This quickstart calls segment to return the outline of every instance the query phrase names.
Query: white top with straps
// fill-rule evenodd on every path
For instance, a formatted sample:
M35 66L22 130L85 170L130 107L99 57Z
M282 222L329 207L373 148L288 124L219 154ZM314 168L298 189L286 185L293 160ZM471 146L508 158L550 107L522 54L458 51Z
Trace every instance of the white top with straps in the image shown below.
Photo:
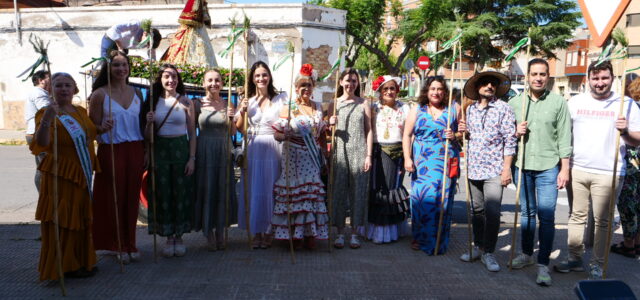
M160 136L178 136L187 134L186 109L179 101L173 109L162 127L158 130L157 135ZM154 120L156 128L159 126L173 105L176 100L177 102L180 96L178 93L177 98L171 97L165 99L165 98L160 97L155 110Z
M133 99L129 107L125 109L123 106L116 101L114 101L105 93L103 104L103 120L107 120L109 117L109 101L111 101L111 106L112 118L114 121L114 126L111 130L113 137L113 143L116 144L127 142L140 141L144 139L140 128L139 117L142 101L134 91ZM100 135L99 142L109 144L111 143L109 137L111 133L107 132Z

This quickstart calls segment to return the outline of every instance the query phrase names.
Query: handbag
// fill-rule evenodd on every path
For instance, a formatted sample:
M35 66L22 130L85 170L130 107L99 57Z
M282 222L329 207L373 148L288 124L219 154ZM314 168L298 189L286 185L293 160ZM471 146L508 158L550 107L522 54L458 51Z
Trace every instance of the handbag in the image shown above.
M447 166L448 166L447 171L448 169L448 174L446 175L450 178L456 178L458 177L460 172L459 165L459 158L457 157L451 157L453 158L449 158Z

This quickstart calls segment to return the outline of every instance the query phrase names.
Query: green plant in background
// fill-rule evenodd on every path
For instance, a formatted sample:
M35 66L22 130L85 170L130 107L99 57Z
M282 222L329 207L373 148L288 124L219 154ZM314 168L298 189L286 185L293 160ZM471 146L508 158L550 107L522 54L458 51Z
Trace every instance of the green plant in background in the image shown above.
M198 66L179 64L175 64L175 65L184 83L186 83L201 86L203 81L204 75L209 68ZM131 57L131 77L135 77L149 79L150 69L156 75L162 62L157 62L151 63L139 57ZM233 69L232 74L232 86L242 86L244 82L244 69ZM222 76L222 82L228 82L228 77L230 74L229 69L223 68L217 68L220 72Z

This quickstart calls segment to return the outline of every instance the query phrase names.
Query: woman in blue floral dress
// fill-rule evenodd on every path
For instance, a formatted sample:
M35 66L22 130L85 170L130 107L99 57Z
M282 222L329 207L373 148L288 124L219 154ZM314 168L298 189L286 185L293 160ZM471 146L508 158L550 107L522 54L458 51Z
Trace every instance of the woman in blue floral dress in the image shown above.
M457 104L453 107L448 107L448 92L445 80L440 77L430 77L422 90L418 100L419 104L411 109L404 127L403 148L406 172L412 172L411 210L413 242L411 246L415 250L421 250L432 256L435 251L440 211L442 207L444 211L439 249L436 253L441 254L446 252L448 244L453 200L455 194L456 176L448 172L448 177L446 181L446 194L444 208L442 204L442 188L444 167L445 145L446 139L450 139L449 154L449 161L456 161L459 157L459 148L454 136L459 118L459 108ZM447 130L447 118L451 118L450 125L451 129Z

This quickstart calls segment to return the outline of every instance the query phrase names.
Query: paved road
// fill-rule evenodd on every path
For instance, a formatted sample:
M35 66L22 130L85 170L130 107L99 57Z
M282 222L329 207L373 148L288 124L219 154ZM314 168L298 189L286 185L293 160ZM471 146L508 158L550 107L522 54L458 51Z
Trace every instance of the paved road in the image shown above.
M342 249L327 253L326 242L320 242L316 251L301 251L296 254L296 264L292 266L286 245L276 245L270 250L248 250L245 232L235 228L230 229L230 244L226 251L208 252L205 248L205 240L199 232L184 236L189 253L183 258L159 258L157 263L153 262L153 239L142 225L138 230L138 244L143 256L143 261L126 266L124 274L119 274L119 268L112 256L100 256L98 266L100 270L95 277L87 279L68 279L66 283L69 296L80 298L191 298L236 299L575 299L572 289L577 281L586 278L586 274L553 274L553 287L543 288L534 284L535 268L509 272L506 268L510 247L514 190L507 189L503 206L503 226L500 231L497 252L498 259L504 269L499 273L488 273L480 263L461 263L457 257L466 250L467 234L464 193L456 196L454 224L448 251L444 256L431 257L409 249L409 238L405 237L396 243L379 246L366 242L360 250ZM6 224L33 221L36 197L32 181L34 168L32 159L25 146L0 146L0 224L0 262L0 298L45 298L58 297L60 293L57 282L38 282L37 266L40 244L38 240L39 228L37 224ZM610 277L621 279L630 284L636 294L640 296L640 261L612 254L610 264ZM566 256L566 205L563 192L559 201L558 222L552 264Z
M35 164L34 157L31 155L27 146L22 145L18 146L0 146L0 223L12 223L35 222L34 218L38 195L35 186L33 179L35 172Z

